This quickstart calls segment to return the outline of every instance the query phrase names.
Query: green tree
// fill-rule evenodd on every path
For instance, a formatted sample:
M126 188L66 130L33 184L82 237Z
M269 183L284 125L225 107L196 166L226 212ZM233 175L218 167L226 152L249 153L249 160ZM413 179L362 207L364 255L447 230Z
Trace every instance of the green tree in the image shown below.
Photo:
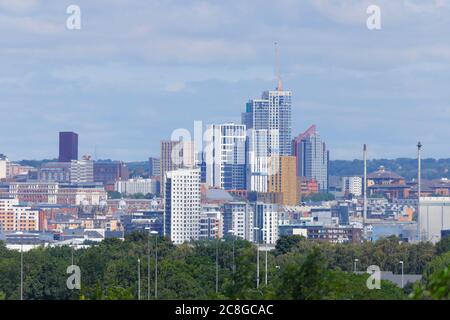
M449 236L442 238L436 245L436 251L437 255L440 255L450 251L450 236Z
M324 286L326 271L326 264L325 259L321 253L317 248L314 248L312 252L306 257L296 255L294 260L289 261L286 265L282 266L279 285L276 291L276 296L282 299L293 299L298 300L319 299L325 295Z
M110 287L106 290L106 294L102 297L102 300L133 300L134 298L133 292L129 289L126 289L122 287Z
M335 200L335 196L333 194L327 193L315 193L310 195L309 195L302 198L302 201L307 202L313 202L330 201Z
M429 279L434 273L441 271L447 267L450 266L450 251L439 256L437 256L431 261L427 265L425 269L423 274L425 280Z
M419 284L416 286L414 292L410 295L414 299L422 299L445 300L450 300L450 267L446 267L445 269L435 272L425 283Z
M122 194L120 192L114 191L109 191L107 192L108 196L108 199L120 199L122 198Z
M284 254L292 250L293 248L298 246L298 245L301 241L305 241L305 237L297 235L289 236L285 235L281 236L280 236L276 244L275 249L275 255Z

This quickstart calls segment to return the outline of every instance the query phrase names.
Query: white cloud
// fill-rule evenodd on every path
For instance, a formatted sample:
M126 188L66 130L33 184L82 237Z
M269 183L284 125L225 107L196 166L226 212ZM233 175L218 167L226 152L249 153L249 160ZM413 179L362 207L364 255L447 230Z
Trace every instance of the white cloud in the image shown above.
M28 12L34 9L38 5L38 1L36 0L0 0L0 8L9 11L16 13L21 13Z
M32 34L49 35L53 35L64 31L64 23L59 25L46 20L40 18L28 17L15 17L3 15L0 15L0 31L5 30L9 32L24 32Z
M336 22L340 23L365 26L365 22L368 16L365 11L369 5L378 5L381 9L382 25L393 25L408 24L413 27L419 19L427 18L423 14L435 16L439 15L449 4L448 0L383 0L309 0L314 7L322 14Z
M274 86L274 40L280 43L282 74L285 86L294 90L294 131L299 132L315 122L332 149L332 156L351 157L360 153L359 145L362 141L379 146L380 154L384 151L386 157L398 156L410 149L403 146L411 134L412 128L418 128L414 134L425 138L448 135L450 84L448 32L450 25L449 1L335 0L281 0L274 2L257 0L239 1L167 1L113 0L96 1L78 0L82 11L82 31L70 32L65 29L65 7L70 1L49 2L0 0L0 89L1 93L0 112L21 111L7 127L0 127L0 139L19 123L24 124L23 139L37 131L42 132L42 143L53 144L54 133L65 126L78 128L86 140L103 146L105 158L109 152L126 160L145 159L149 153L157 153L159 140L170 134L171 127L188 126L194 117L207 123L239 118L247 100ZM382 9L383 29L379 32L369 32L366 27L366 9L369 4L379 4ZM8 144L0 140L4 152L24 155L22 143ZM447 148L445 138L434 143L428 140L429 152L438 155ZM31 155L49 151L37 146L29 146ZM115 130L114 138L100 133ZM120 154L123 150L121 143L127 144L127 153ZM154 133L150 138L140 133L147 131ZM390 141L388 135L393 131L396 138ZM356 137L347 132L358 132ZM61 116L49 116L53 112Z

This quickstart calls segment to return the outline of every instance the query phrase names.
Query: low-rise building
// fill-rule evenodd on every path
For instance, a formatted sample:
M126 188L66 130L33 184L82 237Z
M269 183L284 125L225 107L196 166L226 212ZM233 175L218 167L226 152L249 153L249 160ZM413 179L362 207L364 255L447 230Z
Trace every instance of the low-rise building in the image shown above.
M420 197L420 207L418 220L419 226L419 232L420 240L425 241L429 241L435 243L441 239L441 234L443 230L450 229L450 197Z
M221 208L218 204L203 204L201 208L200 218L199 225L199 240L218 239L224 237L223 228L223 222Z
M129 179L129 170L126 164L122 162L118 161L95 161L93 167L94 173L94 182L100 182L104 184L104 185L113 184L117 181L124 181Z
M121 215L120 220L121 224L123 228L124 234L129 234L136 231L144 233L154 232L156 231L160 236L163 235L163 222L164 210L151 210L149 211L138 211L127 214Z
M123 181L116 181L114 185L114 190L121 193L129 195L142 194L146 195L149 194L155 194L159 193L159 180L155 179L149 179L138 178L134 179L131 179Z
M359 176L353 176L349 177L343 177L342 180L342 191L343 191L345 195L352 195L356 197L360 197L362 195L363 179Z
M247 201L231 201L223 204L223 216L224 234L225 236L230 235L243 239L250 241L254 240L253 224L254 206L250 205Z
M12 182L1 187L0 188L0 195L16 198L22 203L37 204L42 203L49 204L78 205L85 203L92 205L99 205L101 201L107 199L107 193L102 185L93 183L69 184L61 184L54 182L44 182L34 181L32 182Z
M362 238L362 229L353 226L331 225L326 225L314 223L294 223L290 224L280 225L280 234L285 235L301 235L305 236L306 233L306 238L310 240L321 241L332 243L357 243L361 242Z
M17 231L35 231L39 230L39 210L36 210L28 206L20 205L18 199L14 198L0 198L0 230L8 232Z

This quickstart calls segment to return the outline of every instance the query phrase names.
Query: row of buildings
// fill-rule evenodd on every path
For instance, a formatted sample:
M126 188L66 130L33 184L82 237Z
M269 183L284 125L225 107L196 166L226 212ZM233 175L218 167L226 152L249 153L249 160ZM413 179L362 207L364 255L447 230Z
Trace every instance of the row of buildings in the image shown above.
M74 205L79 205L86 202L93 205L97 205L103 200L107 200L107 193L102 184L96 183L89 183L71 184L52 182L28 181L30 182L18 182L0 183L0 197L11 197L16 199L22 203L30 203L34 204L39 203L55 204Z
M209 124L200 142L187 139L161 141L160 158L149 158L149 178L131 178L127 166L119 161L94 161L87 155L78 160L78 134L71 132L60 132L59 160L43 164L25 175L11 175L13 165L4 156L0 158L0 204L0 229L4 232L25 231L50 232L61 238L89 237L99 239L111 236L120 236L138 230L145 232L155 231L169 238L176 244L197 240L234 236L254 242L274 245L281 234L301 235L309 239L332 242L359 242L363 239L373 239L394 234L407 241L438 239L448 227L446 207L427 198L419 205L413 201L416 185L382 167L368 175L367 194L369 199L367 216L363 219L362 189L362 177L342 177L343 200L304 205L300 198L311 193L328 192L331 183L328 174L329 152L314 125L293 139L291 125L292 93L281 89L281 81L276 90L263 92L261 98L249 100L240 123ZM115 191L126 197L138 194L151 195L152 199L108 199L107 191ZM425 184L435 193L442 195L450 194L450 188L446 189L444 180L436 184ZM422 196L429 190L425 186Z
M306 190L317 192L328 190L328 153L314 126L294 140L291 135L291 113L292 107L290 91L281 90L281 82L276 90L263 92L261 98L249 100L241 124L229 123L209 125L203 137L204 148L199 149L195 142L187 140L162 141L160 159L149 159L150 178L144 179L131 179L125 165L119 162L95 162L87 155L78 160L78 135L73 132L60 132L58 161L43 164L38 170L36 179L28 179L24 181L6 181L0 188L0 194L4 199L17 201L9 211L25 203L33 211L33 205L46 204L60 206L98 206L107 200L107 191L117 191L124 195L140 193L161 194L161 218L158 225L162 233L178 243L205 238L226 236L232 232L237 236L248 240L274 244L278 238L280 213L284 207L298 205L301 193ZM126 217L140 212L122 208ZM226 192L226 199L210 200L222 192ZM152 212L153 222L159 214Z
M0 154L0 182L15 178L22 179L20 178L26 179L30 175L37 175L37 169L33 167L29 166L25 166L9 161L8 157L4 154Z
M401 199L418 199L418 193L417 180L408 181L403 177L394 172L387 170L384 166L380 166L376 171L372 172L367 175L367 193L369 197L380 196L390 200ZM450 196L450 181L446 177L441 179L430 180L422 179L421 182L421 190L420 192L422 197L441 196ZM341 177L341 190L344 196L352 195L358 197L363 195L363 177L360 176Z
M161 141L160 158L149 158L150 175L160 174L161 185L163 185L166 173L182 168L199 168L201 181L208 186L225 190L244 191L268 194L280 205L297 205L302 195L328 191L328 178L329 152L314 125L294 139L291 135L292 120L291 115L292 105L291 100L292 92L277 88L276 90L263 92L262 97L248 102L240 124L233 123L213 124L207 127L200 145L196 140L169 140ZM163 196L165 191L163 186L161 193Z

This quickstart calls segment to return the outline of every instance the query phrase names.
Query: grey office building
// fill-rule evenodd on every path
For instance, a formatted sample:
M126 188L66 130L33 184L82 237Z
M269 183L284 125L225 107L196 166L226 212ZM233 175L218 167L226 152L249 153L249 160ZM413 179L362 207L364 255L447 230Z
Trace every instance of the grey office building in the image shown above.
M246 106L246 111L242 115L242 123L246 125L247 129L263 130L267 130L267 141L268 155L291 155L292 139L291 133L292 129L292 123L291 114L292 104L291 99L292 95L292 91L275 90L271 91L263 91L261 99L253 99L248 102Z
M159 176L161 175L160 158L150 157L149 160L149 176Z
M293 140L293 153L297 160L297 176L318 181L319 191L324 192L328 192L328 182L329 152L326 148L326 144L322 141L320 136L316 129L315 124L306 131Z

